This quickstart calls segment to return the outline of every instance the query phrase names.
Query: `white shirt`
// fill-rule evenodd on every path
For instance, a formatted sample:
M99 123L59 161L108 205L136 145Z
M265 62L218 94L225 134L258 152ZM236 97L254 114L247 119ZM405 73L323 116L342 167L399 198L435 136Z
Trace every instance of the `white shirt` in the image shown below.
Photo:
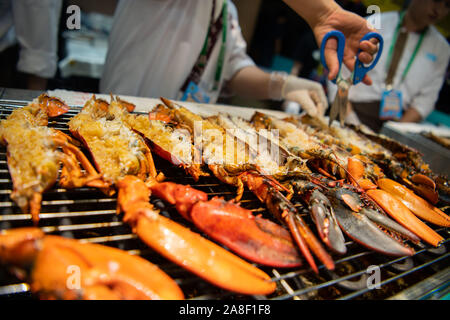
M410 68L404 81L401 83L401 78L405 69L420 38L420 34L416 33L410 32L401 58L396 71L393 85L394 89L402 91L403 106L406 108L413 107L418 111L424 120L433 110L445 77L444 76L449 62L450 54L450 47L446 40L435 27L430 26L424 38L420 48ZM382 93L385 89L385 81L387 74L387 60L389 51L392 41L399 19L399 12L387 12L380 15L380 23L381 29L377 30L382 36L384 40L384 49L376 67L368 73L374 82L370 87L362 83L352 86L349 92L349 100L355 102L372 102L381 100ZM336 86L329 81L329 97L332 102L336 92ZM346 69L342 75L348 76L348 69Z
M162 96L167 98L180 99L179 91L197 60L202 48L207 32L210 21L212 6L212 1L194 0L136 0L134 1L121 1L116 9L113 25L110 36L108 52L100 85L100 92L107 93L158 98ZM254 65L253 61L246 53L246 44L239 27L236 7L228 0L224 0L228 2L228 21L226 49L225 59L220 83L230 80L237 71L246 66ZM214 81L221 41L221 33L218 38L200 82L199 86L208 91L210 96L210 103L217 101L220 91L214 91L209 87ZM219 17L222 7L222 0L216 0L215 11L215 18Z
M53 77L57 69L57 47L58 43L57 39L60 13L62 4L62 0L0 0L0 52L19 42L20 48L19 59L17 67L19 71L33 74L45 78L49 78Z

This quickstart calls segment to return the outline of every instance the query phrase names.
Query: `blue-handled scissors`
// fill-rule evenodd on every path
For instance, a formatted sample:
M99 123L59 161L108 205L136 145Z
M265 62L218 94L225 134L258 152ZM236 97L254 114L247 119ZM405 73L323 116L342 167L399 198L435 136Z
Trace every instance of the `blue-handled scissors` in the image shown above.
M324 52L326 43L330 37L334 37L337 41L337 53L339 64L339 71L337 77L331 81L338 85L338 90L334 101L330 110L330 114L329 125L339 116L341 126L343 126L348 100L348 93L350 86L361 82L367 72L374 68L380 58L383 48L383 39L380 34L373 32L367 33L360 41L369 40L375 37L379 43L379 47L377 55L374 60L369 66L365 66L357 57L361 51L360 49L357 54L354 69L351 75L348 79L344 79L341 74L342 63L343 61L345 44L346 40L344 34L339 31L335 30L327 33L323 39L321 45L321 62L326 70L328 70L327 64L326 64Z

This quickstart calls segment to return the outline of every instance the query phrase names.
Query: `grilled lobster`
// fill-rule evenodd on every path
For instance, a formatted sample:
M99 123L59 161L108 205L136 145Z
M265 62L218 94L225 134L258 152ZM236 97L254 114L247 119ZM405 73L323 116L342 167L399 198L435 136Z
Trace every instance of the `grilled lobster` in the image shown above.
M435 174L431 171L429 167L423 160L419 152L392 139L371 132L363 126L357 127L352 126L346 127L339 127L335 125L329 127L320 119L307 116L300 117L301 122L308 125L314 131L314 135L318 135L329 143L334 143L338 144L344 148L349 149L351 153L360 157L365 161L369 159L380 166L386 175L395 180L401 183L434 205L438 202L438 191L449 196L448 179ZM290 121L298 124L300 120L290 117Z
M63 168L61 174L61 184L66 187L86 185L91 186L101 186L103 182L99 175L77 147L75 141L60 131L47 127L49 117L55 117L66 113L69 109L62 100L43 94L28 105L22 108L14 110L6 119L0 122L0 143L7 146L7 161L13 184L13 189L11 196L24 213L30 213L34 223L38 224L42 197L43 193L54 185L58 177L59 166L63 162ZM80 169L79 161L85 170L84 174ZM57 149L61 148L63 152Z
M126 120L128 111L120 100L114 100L109 104L94 98L85 105L80 113L69 121L69 127L72 134L81 140L91 154L97 169L102 175L103 179L118 189L118 211L124 211L124 221L130 224L138 236L148 245L162 255L210 282L225 289L246 294L267 294L273 292L275 285L266 274L224 249L182 226L160 215L149 202L150 194L165 186L159 182L161 175L157 175L150 150L141 136L130 128ZM231 204L218 208L214 200L208 203L201 193L192 192L193 198L187 199L190 212L180 210L187 217L213 213L208 205L224 214L232 214L231 206L236 211L242 209ZM299 260L295 255L289 262L298 266ZM186 192L188 188L178 187ZM147 185L147 180L152 182Z
M344 239L339 226L353 239L371 249L391 255L410 255L414 252L409 248L402 245L391 237L381 231L377 225L387 226L415 241L419 241L417 237L407 230L386 217L375 208L371 208L368 199L365 204L358 200L360 196L355 187L329 180L319 174L314 174L305 164L304 160L295 156L281 146L279 140L274 141L267 130L264 134L264 139L268 139L274 145L285 155L275 176L279 180L285 183L294 192L299 194L308 208L313 220L316 224L318 232L323 242L334 251L341 254L346 252ZM259 135L262 130L257 131L252 125L237 117L227 117L220 116L216 119L227 128L238 128ZM294 137L290 137L290 141L281 141L288 147L293 149L297 144L293 144ZM261 128L263 124L258 122L257 126Z
M371 198L386 212L399 223L433 246L438 246L443 239L440 235L419 220L408 210L399 210L397 203L398 199L405 203L416 212L423 212L421 217L426 220L443 226L448 226L448 216L431 205L427 206L416 199L413 203L412 197L405 197L405 193L410 195L414 194L403 186L403 196L398 192L393 192L400 187L393 187L394 181L385 178L383 171L366 155L359 157L352 154L347 149L356 149L348 144L344 150L343 142L337 143L333 135L327 135L315 129L316 136L307 133L312 131L307 127L302 126L292 118L286 121L271 118L262 114L257 114L253 119L260 124L267 124L271 127L279 130L285 144L293 151L300 148L301 155L318 155L322 153L326 155L325 160L336 164L344 170L318 170L322 173L326 172L327 176L334 179L338 176L343 176L350 182L364 191ZM298 137L306 137L309 144L307 148L301 143L305 140ZM340 140L356 142L356 139L350 140L338 139ZM383 187L379 187L379 182L384 182ZM388 198L394 198L394 200L386 202ZM320 148L325 151L316 152ZM346 129L338 128L341 132Z
M4 264L14 270L17 275L30 283L31 291L43 299L59 299L110 300L129 299L133 300L142 299L183 299L184 295L176 282L151 262L118 249L97 244L83 243L77 240L51 235L46 235L38 228L31 227L6 230L0 231L0 264Z
M266 165L264 161L258 159L257 152L228 133L220 126L191 112L183 107L177 106L167 99L161 98L166 106L165 110L160 105L158 112L169 116L173 122L189 128L190 132L195 132L191 144L201 153L200 162L206 164L212 173L223 182L238 187L236 200L241 198L245 186L258 197L261 202L265 204L270 212L279 220L287 225L293 238L299 249L313 270L319 272L310 250L312 250L315 254L324 264L330 270L334 268L334 263L330 255L326 251L305 222L299 214L296 208L282 193L285 189L282 185L265 173L266 168L260 169ZM149 113L154 118L155 111Z
M359 159L352 159L348 164L349 170L357 180L364 175L364 171L367 171L366 164L371 161L378 163L388 172L390 176L399 181L399 183L386 178L383 173L377 173L375 182L377 186L393 195L405 205L416 215L422 219L437 225L446 227L450 226L450 218L444 213L433 205L437 202L437 197L436 186L443 184L436 183L432 180L440 181L442 177L438 177L429 170L428 166L424 163L417 151L398 143L391 139L381 136L374 136L373 139L381 142L385 139L392 150L396 150L396 153L369 139L366 135L373 136L369 133L362 134L362 129L355 131L353 128L333 126L329 128L330 134L326 135L326 131L319 120L305 116L300 119L317 129L315 134L320 134L327 143L339 144L344 148L351 150L352 154L359 156ZM407 154L409 159L414 159L404 163L400 163L400 150ZM417 165L411 165L412 161ZM338 138L329 138L333 136Z

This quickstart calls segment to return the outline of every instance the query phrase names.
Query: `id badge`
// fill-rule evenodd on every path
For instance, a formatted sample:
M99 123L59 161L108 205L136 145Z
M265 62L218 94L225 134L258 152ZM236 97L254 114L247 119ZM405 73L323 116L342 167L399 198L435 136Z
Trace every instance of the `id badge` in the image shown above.
M401 91L397 90L385 90L382 95L380 107L380 111L379 115L380 119L384 120L399 119L402 115L403 108L402 107L402 95Z
M205 91L196 84L194 82L190 81L185 91L182 96L181 101L188 101L200 103L209 103L210 99L210 98L205 92Z

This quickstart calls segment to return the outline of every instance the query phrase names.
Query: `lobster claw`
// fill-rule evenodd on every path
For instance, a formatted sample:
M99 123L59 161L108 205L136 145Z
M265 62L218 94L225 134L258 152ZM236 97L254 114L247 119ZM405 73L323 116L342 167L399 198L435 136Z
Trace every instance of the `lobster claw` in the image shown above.
M386 216L386 215L382 214L378 211L370 208L362 208L361 213L368 217L371 221L375 223L384 227L385 228L398 233L407 238L415 243L420 243L420 238L410 231Z
M436 185L434 181L428 177L422 174L415 174L411 177L410 182L406 184L416 192L419 195L423 197L427 200L434 205L439 201L439 195L436 189Z
M162 216L158 216L157 219L147 218L140 218L134 228L136 232L143 241L152 248L165 257L197 275L202 278L224 289L245 294L271 294L275 289L275 283L270 281L270 277L262 271L256 268L224 249L182 226Z
M391 216L402 225L414 233L423 240L434 246L439 246L443 239L441 236L415 216L397 197L381 189L371 190L367 191L368 196L370 197Z
M299 249L313 270L318 274L318 269L311 252L312 251L328 270L333 270L335 266L332 258L317 239L306 223L302 218L293 204L276 188L270 183L268 183L266 178L256 174L247 173L243 176L249 189L259 198L261 202L265 203L268 209L277 219L286 224L289 229L291 234Z
M38 228L18 228L4 231L0 233L0 263L20 269L27 269L32 266L30 274L26 277L30 282L31 290L42 298L54 299L183 299L183 294L177 283L155 265L146 260L118 249L97 244L83 243L73 239L46 235Z
M243 208L233 202L228 202L218 198L214 198L206 202L197 202L193 207L191 213L191 218L197 227L216 240L222 243L243 257L260 264L276 267L297 267L301 265L302 261L292 241L292 238L287 230L269 220L253 216L251 211Z
M191 221L201 230L217 241L223 244L244 258L260 264L276 267L294 267L302 265L302 261L292 241L289 232L282 227L266 219L254 216L251 211L244 208L233 202L228 202L216 197L208 201L206 193L187 186L169 182L153 182L149 184L153 195L175 205L178 212L186 219Z
M411 181L417 184L423 185L433 190L437 189L436 188L436 184L433 180L426 176L422 174L415 174L411 177Z
M380 229L377 224L381 225L387 228L400 233L412 239L418 241L417 237L407 230L393 221L382 215L374 210L363 207L363 204L355 193L347 189L340 189L337 191L332 191L335 196L329 199L333 202L336 217L343 231L351 238L362 245L368 248L382 253L387 255L398 256L411 255L415 252L410 248L405 246L391 237Z
M345 239L339 226L336 220L333 208L328 199L319 191L315 188L310 197L309 206L310 212L315 223L316 224L319 235L324 243L331 249L337 253L341 254L345 254L347 250L345 244Z
M387 255L398 256L413 255L414 251L410 248L405 246L391 237L383 231L364 214L361 212L356 212L348 209L343 205L341 201L333 201L336 219L344 232L352 239L362 245L372 250L374 250Z
M346 250L345 239L335 217L333 208L329 200L323 193L319 191L318 187L323 186L320 180L315 178L299 176L293 179L289 178L289 185L298 193L308 206L309 212L316 226L319 235L321 239L330 249L339 254L345 254Z
M245 294L270 294L275 290L276 284L270 281L270 277L265 273L221 247L167 218L158 214L149 202L150 190L144 182L135 176L126 176L116 183L119 190L118 199L118 208L125 213L124 221L130 223L133 229L146 244L168 259L208 281L224 289Z
M399 200L410 210L416 215L420 218L432 223L438 225L446 227L450 227L450 217L440 210L421 198L414 194L413 192L402 185L392 180L388 179L379 179L377 183L381 189L391 194Z
M373 222L385 228L398 233L416 243L420 242L420 240L415 234L410 231L378 211L371 208L365 206L359 197L359 195L347 189L342 189L335 192L338 199L342 200L347 206L350 209L354 212L360 212L363 214Z

